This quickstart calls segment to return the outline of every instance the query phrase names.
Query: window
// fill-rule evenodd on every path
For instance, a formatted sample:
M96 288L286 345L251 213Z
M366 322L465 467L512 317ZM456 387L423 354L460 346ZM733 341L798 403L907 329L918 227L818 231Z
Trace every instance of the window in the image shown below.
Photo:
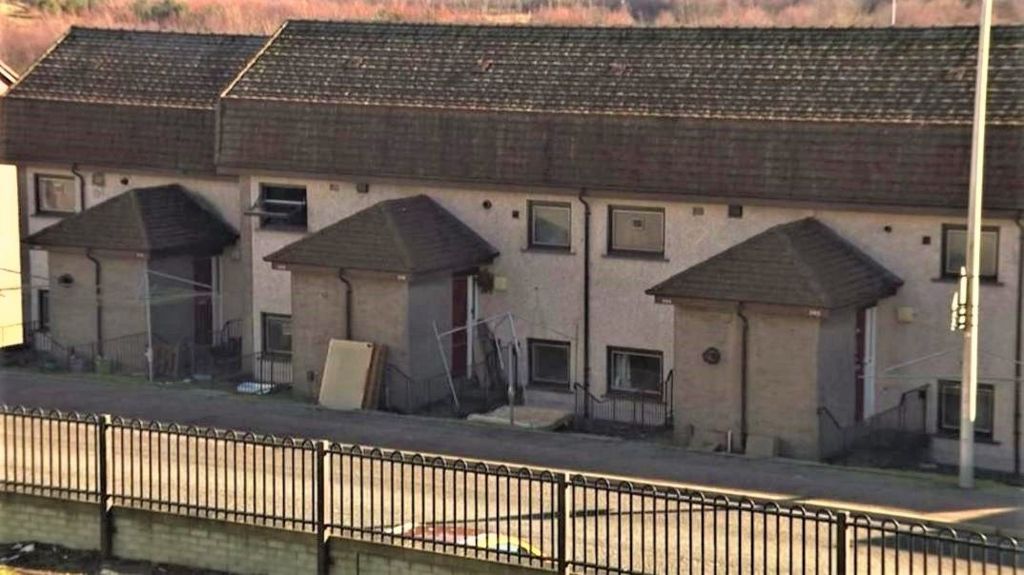
M262 344L264 353L280 355L291 355L292 345L291 316L265 313L262 316Z
M609 348L608 366L609 387L610 391L647 393L660 395L662 382L662 352L619 348Z
M305 229L307 225L307 192L305 187L295 186L261 185L259 211L261 227L272 228L276 227Z
M960 424L961 390L960 381L939 381L938 428L940 432L949 433L959 433ZM992 385L984 384L979 384L977 396L977 417L975 423L975 434L980 437L991 439L993 432L994 408L994 389Z
M35 178L36 213L43 214L67 214L76 212L77 206L77 192L74 177L64 176L37 174Z
M943 225L942 263L942 276L949 278L959 278L961 269L966 264L966 227L961 225ZM998 227L983 227L981 234L981 247L980 278L984 280L997 280L997 269L999 234Z
M560 341L529 339L529 358L530 384L553 385L568 387L570 383L570 342Z
M38 300L38 329L41 331L48 331L50 322L50 313L49 290L44 289L40 289L37 296Z
M609 253L626 253L659 255L664 253L664 211L660 209L609 207L610 230L609 239Z
M559 249L569 249L571 244L571 208L569 203L529 202L529 243L530 247L552 248Z

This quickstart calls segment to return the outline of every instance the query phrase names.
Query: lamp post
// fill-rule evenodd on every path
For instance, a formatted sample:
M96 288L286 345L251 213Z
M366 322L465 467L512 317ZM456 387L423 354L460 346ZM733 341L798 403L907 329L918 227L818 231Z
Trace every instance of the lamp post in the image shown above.
M982 0L979 32L970 175L965 268L963 272L965 281L961 282L967 292L961 296L966 312L964 330L961 393L960 426L960 449L959 486L966 489L974 487L974 434L977 409L979 282L980 266L985 134L989 53L991 30L992 0Z

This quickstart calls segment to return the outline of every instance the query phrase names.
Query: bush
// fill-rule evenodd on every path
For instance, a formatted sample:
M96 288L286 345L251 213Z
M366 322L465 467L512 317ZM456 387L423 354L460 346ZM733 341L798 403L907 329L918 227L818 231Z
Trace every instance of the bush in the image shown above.
M174 20L178 19L187 12L187 6L180 0L135 0L132 6L132 10L134 14L140 21L147 22L156 22L161 23L170 20Z
M102 2L102 0L31 0L30 5L42 11L53 13L70 13L77 14L90 9L98 7Z

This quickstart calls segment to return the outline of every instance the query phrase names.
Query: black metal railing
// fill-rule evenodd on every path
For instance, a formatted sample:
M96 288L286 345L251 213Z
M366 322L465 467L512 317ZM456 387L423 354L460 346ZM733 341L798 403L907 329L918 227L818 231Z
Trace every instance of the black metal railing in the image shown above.
M480 360L468 370L468 376L454 377L450 380L444 373L415 379L393 364L388 364L385 369L381 407L386 410L406 414L424 414L451 417L464 417L468 414L486 412L508 403L507 379L498 380L491 375L496 370L487 368L486 360ZM453 398L453 388L458 401Z
M827 407L820 407L818 411L821 424L821 456L827 459L840 459L857 450L873 450L904 451L921 447L927 442L927 395L929 384L902 392L898 403L892 407L876 413L861 421L844 426Z
M654 432L673 428L673 405L674 371L670 370L657 391L652 392L608 393L603 397L598 397L591 393L578 383L573 383L575 411L574 427L580 431L627 436Z
M1024 548L1013 538L773 501L731 497L659 485L340 444L109 417L0 407L0 491L97 502L105 509L116 506L316 533L339 536L570 573L661 575L688 573L931 573L1024 573ZM110 520L101 521L101 540L109 541Z

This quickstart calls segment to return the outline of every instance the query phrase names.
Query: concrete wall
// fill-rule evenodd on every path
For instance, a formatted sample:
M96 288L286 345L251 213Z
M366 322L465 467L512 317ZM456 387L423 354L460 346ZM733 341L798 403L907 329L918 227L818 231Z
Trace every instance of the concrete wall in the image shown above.
M408 373L409 367L408 325L407 320L409 313L409 286L407 280L394 275L351 272L345 275L352 285L352 333L350 339L387 345L387 362Z
M347 339L346 326L345 286L338 277L337 271L319 268L292 271L292 364L294 389L303 396L314 398L318 397L320 381L330 339Z
M747 434L778 439L779 455L813 459L818 457L818 319L789 310L768 309L746 306L744 311L749 323L747 358ZM734 446L739 448L742 416L742 324L735 304L686 302L676 306L675 387L676 438L697 447L726 446L729 431L733 433ZM721 358L718 364L709 363L702 358L705 350L713 347L719 350Z
M290 575L301 573L316 573L317 552L315 535L311 534L125 508L113 508L113 526L112 551L115 557L243 574ZM330 573L341 575L449 575L469 574L534 575L548 571L353 540L331 537L328 543ZM99 549L99 510L97 505L0 492L0 543L32 541L61 545L77 549Z
M51 332L56 341L69 346L88 344L96 342L96 303L95 266L83 252L51 251L49 257L51 316ZM146 332L144 301L141 289L146 263L144 259L118 254L95 254L101 265L103 316L103 338L107 340ZM65 274L71 275L73 283L67 286L59 285L58 278Z

